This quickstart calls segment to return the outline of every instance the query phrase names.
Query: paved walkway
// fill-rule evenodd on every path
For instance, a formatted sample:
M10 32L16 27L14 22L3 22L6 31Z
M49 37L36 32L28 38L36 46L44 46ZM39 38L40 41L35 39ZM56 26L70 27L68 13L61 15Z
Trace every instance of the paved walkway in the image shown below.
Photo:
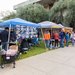
M75 47L64 47L66 48L62 48L50 51L42 54L38 55L25 59L18 61L17 62L15 70L14 68L13 70L12 65L8 65L10 66L3 68L5 69L0 69L0 75L75 75Z

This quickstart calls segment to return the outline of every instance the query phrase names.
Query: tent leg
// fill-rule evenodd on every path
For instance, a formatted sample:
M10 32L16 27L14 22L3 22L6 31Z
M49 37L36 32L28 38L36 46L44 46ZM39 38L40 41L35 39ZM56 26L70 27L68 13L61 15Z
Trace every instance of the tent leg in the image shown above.
M11 25L10 23L9 30L8 38L7 47L7 51L9 48L10 36L11 29Z
M42 28L41 29L42 37L44 38L44 36ZM45 40L44 41L45 48L47 51L47 49L46 45Z

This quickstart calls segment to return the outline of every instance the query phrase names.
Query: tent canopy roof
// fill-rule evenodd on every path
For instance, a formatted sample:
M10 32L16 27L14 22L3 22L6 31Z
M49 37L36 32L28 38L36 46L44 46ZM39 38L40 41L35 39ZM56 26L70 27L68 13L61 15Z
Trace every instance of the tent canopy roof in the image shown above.
M29 26L38 28L40 26L38 24L31 22L18 18L13 18L15 19L10 19L0 23L0 26L4 26L4 27L12 25L11 26L21 25L25 26Z
M60 28L62 27L57 24L49 21L45 21L38 24L42 25L41 26L41 28Z
M62 24L58 24L59 26L64 27Z

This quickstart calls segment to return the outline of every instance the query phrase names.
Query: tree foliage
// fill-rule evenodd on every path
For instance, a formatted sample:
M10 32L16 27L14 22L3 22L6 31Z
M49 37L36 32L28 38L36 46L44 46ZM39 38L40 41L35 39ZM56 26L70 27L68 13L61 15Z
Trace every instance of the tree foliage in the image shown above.
M9 14L5 15L2 19L2 20L6 20L16 18L17 17L15 12L9 12Z
M75 0L59 0L59 1L55 3L53 7L51 9L49 13L49 17L52 22L54 20L58 23L64 23L69 25L73 27L74 27L75 23L74 19L75 21ZM64 17L64 13L65 11L66 15Z
M18 10L17 8L17 16L23 19L34 22L39 22L44 21L49 19L49 15L47 11L42 5L38 4L31 4L33 5L29 5L22 7L21 6Z

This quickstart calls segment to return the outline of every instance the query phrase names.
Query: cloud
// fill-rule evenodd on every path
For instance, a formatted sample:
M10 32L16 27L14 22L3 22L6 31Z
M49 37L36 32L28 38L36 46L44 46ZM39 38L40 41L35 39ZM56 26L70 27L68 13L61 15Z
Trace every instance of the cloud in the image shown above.
M27 1L25 0L1 0L0 3L0 11L11 10L13 10L13 6L22 2Z

